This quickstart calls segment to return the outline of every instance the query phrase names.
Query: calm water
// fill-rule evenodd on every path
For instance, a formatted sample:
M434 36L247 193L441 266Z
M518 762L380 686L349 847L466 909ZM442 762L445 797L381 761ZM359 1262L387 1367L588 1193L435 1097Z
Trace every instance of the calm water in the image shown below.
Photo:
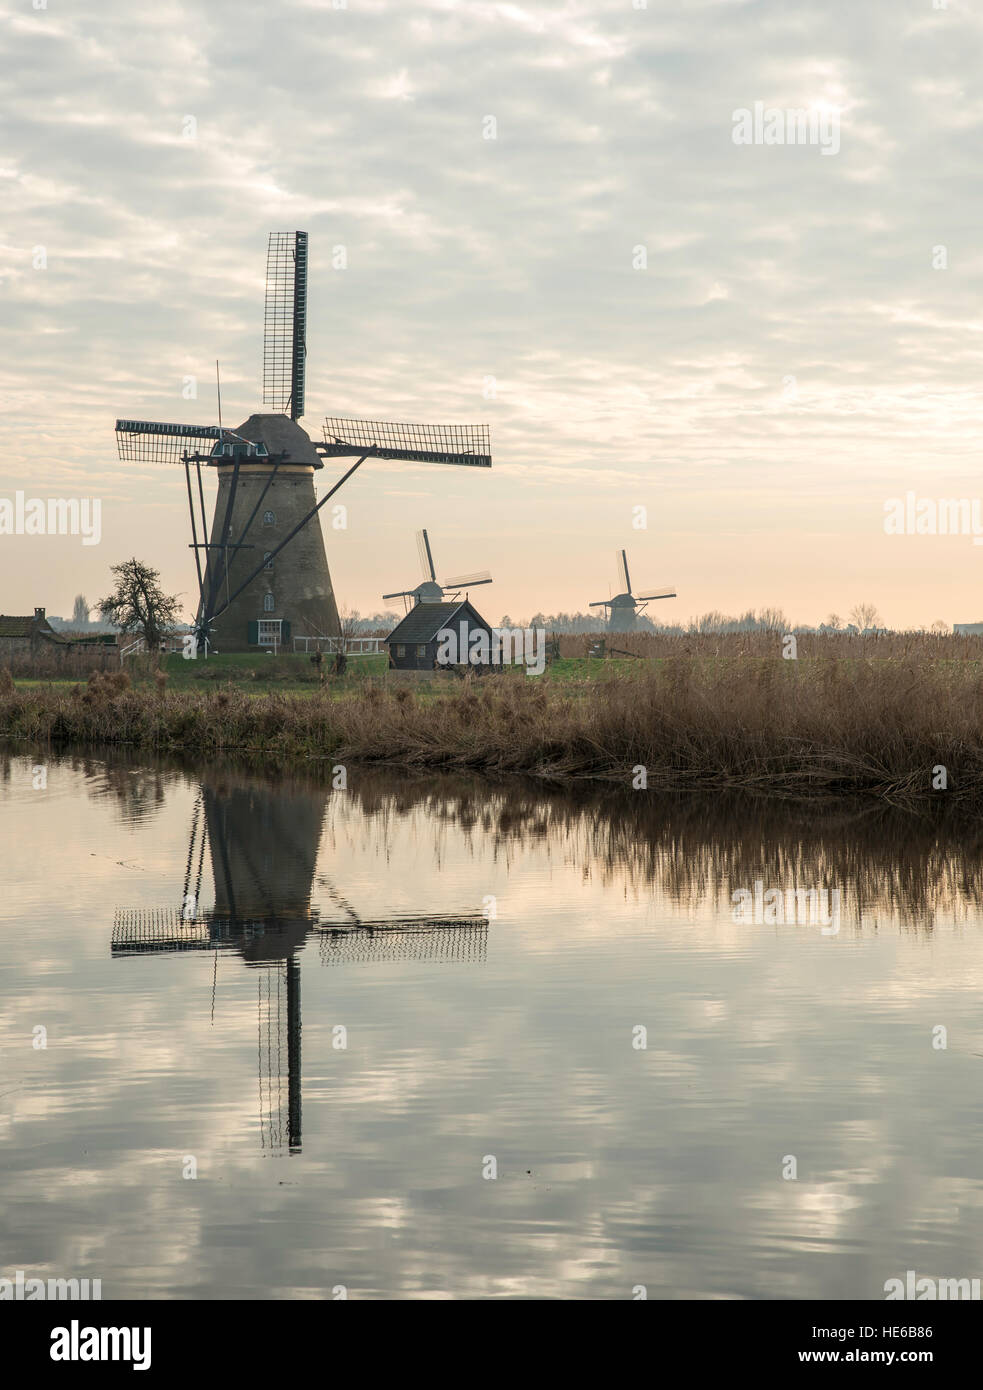
M22 754L0 763L0 821L7 879L0 903L0 1274L101 1277L104 1297L327 1297L340 1285L353 1297L628 1297L642 1284L651 1298L883 1298L883 1281L908 1269L945 1278L983 1275L983 1101L983 873L976 834L887 815L583 792L574 795L350 770L347 791L280 773ZM733 892L762 888L839 888L839 931L812 922L734 921Z

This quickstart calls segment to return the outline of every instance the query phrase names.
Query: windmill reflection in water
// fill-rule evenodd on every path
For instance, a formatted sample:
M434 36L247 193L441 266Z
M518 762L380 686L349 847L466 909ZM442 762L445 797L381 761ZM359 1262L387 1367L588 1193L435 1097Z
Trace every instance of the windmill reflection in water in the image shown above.
M113 958L207 950L217 952L231 949L258 972L258 1069L261 1143L268 1154L299 1153L302 1141L300 952L311 935L318 936L320 961L327 966L419 960L479 963L485 959L488 919L480 915L444 914L363 919L325 876L317 876L338 914L326 916L312 903L319 845L330 790L313 787L283 791L258 780L223 777L202 783L194 805L180 906L117 911L111 946ZM214 884L215 904L209 911L200 907L207 849Z

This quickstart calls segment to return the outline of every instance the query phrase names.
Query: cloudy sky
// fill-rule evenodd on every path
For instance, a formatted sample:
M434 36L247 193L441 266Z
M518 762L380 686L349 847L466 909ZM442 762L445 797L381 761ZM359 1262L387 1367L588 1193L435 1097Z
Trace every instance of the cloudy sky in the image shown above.
M115 416L214 422L214 359L220 358L226 423L259 409L266 233L306 228L312 244L306 429L332 413L491 425L493 471L370 463L345 488L349 530L328 532L329 558L341 606L373 613L384 591L417 581L414 529L426 524L442 571L491 567L497 579L480 604L490 618L579 609L613 591L615 547L625 546L639 582L675 582L680 597L657 606L662 619L777 604L803 622L869 599L894 626L983 619L982 550L967 536L885 536L884 501L897 496L979 497L981 199L975 188L983 105L979 81L983 12L965 0L812 0L792 6L766 0L277 0L131 5L120 0L0 0L0 496L101 498L101 544L65 537L0 536L0 611L66 613L79 589L92 601L108 590L108 565L136 553L192 604L194 584L181 471L116 461ZM734 112L755 104L839 112L839 153L811 144L734 144ZM185 377L198 379L198 399L183 398Z

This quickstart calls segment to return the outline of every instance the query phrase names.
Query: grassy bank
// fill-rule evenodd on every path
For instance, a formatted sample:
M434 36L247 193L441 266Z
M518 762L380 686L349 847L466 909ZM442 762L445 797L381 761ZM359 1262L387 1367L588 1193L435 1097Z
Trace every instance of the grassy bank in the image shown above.
M861 793L907 802L942 796L983 809L983 673L977 661L936 661L813 659L800 661L679 658L656 665L644 662L610 678L491 676L422 692L394 682L360 683L254 695L232 685L216 690L173 690L165 685L126 688L126 677L99 677L74 688L0 685L0 736L76 744L122 744L206 755L231 750L343 761L384 761L418 767L528 773L553 778L592 777L632 783L635 767L645 767L648 787L731 787L794 795ZM933 790L933 767L946 767L948 788Z

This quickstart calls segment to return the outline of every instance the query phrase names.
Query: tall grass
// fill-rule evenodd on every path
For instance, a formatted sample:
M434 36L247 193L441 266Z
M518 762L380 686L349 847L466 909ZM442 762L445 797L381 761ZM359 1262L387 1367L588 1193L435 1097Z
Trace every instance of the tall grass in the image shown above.
M116 647L99 645L87 646L70 646L58 644L40 643L32 650L16 651L12 653L0 650L0 669L16 677L36 679L85 679L91 672L119 669L119 656Z
M226 749L300 757L383 761L418 767L528 773L547 778L593 777L658 787L734 787L797 795L863 792L902 802L943 795L932 787L934 768L944 766L948 798L983 806L983 679L976 663L887 660L746 661L681 658L603 682L493 677L469 678L446 693L420 692L404 685L371 687L338 697L325 692L248 696L232 687L203 694L128 687L124 676L96 677L69 692L43 688L0 690L0 735L84 744L122 744L211 754Z
M563 657L585 657L596 642L603 638L608 652L615 650L645 659L702 656L708 658L773 658L782 652L784 631L776 629L725 633L666 633L642 631L627 633L563 634L559 636L559 654ZM890 659L932 660L947 659L983 661L983 635L936 634L921 631L865 635L844 633L800 633L796 637L799 658Z

